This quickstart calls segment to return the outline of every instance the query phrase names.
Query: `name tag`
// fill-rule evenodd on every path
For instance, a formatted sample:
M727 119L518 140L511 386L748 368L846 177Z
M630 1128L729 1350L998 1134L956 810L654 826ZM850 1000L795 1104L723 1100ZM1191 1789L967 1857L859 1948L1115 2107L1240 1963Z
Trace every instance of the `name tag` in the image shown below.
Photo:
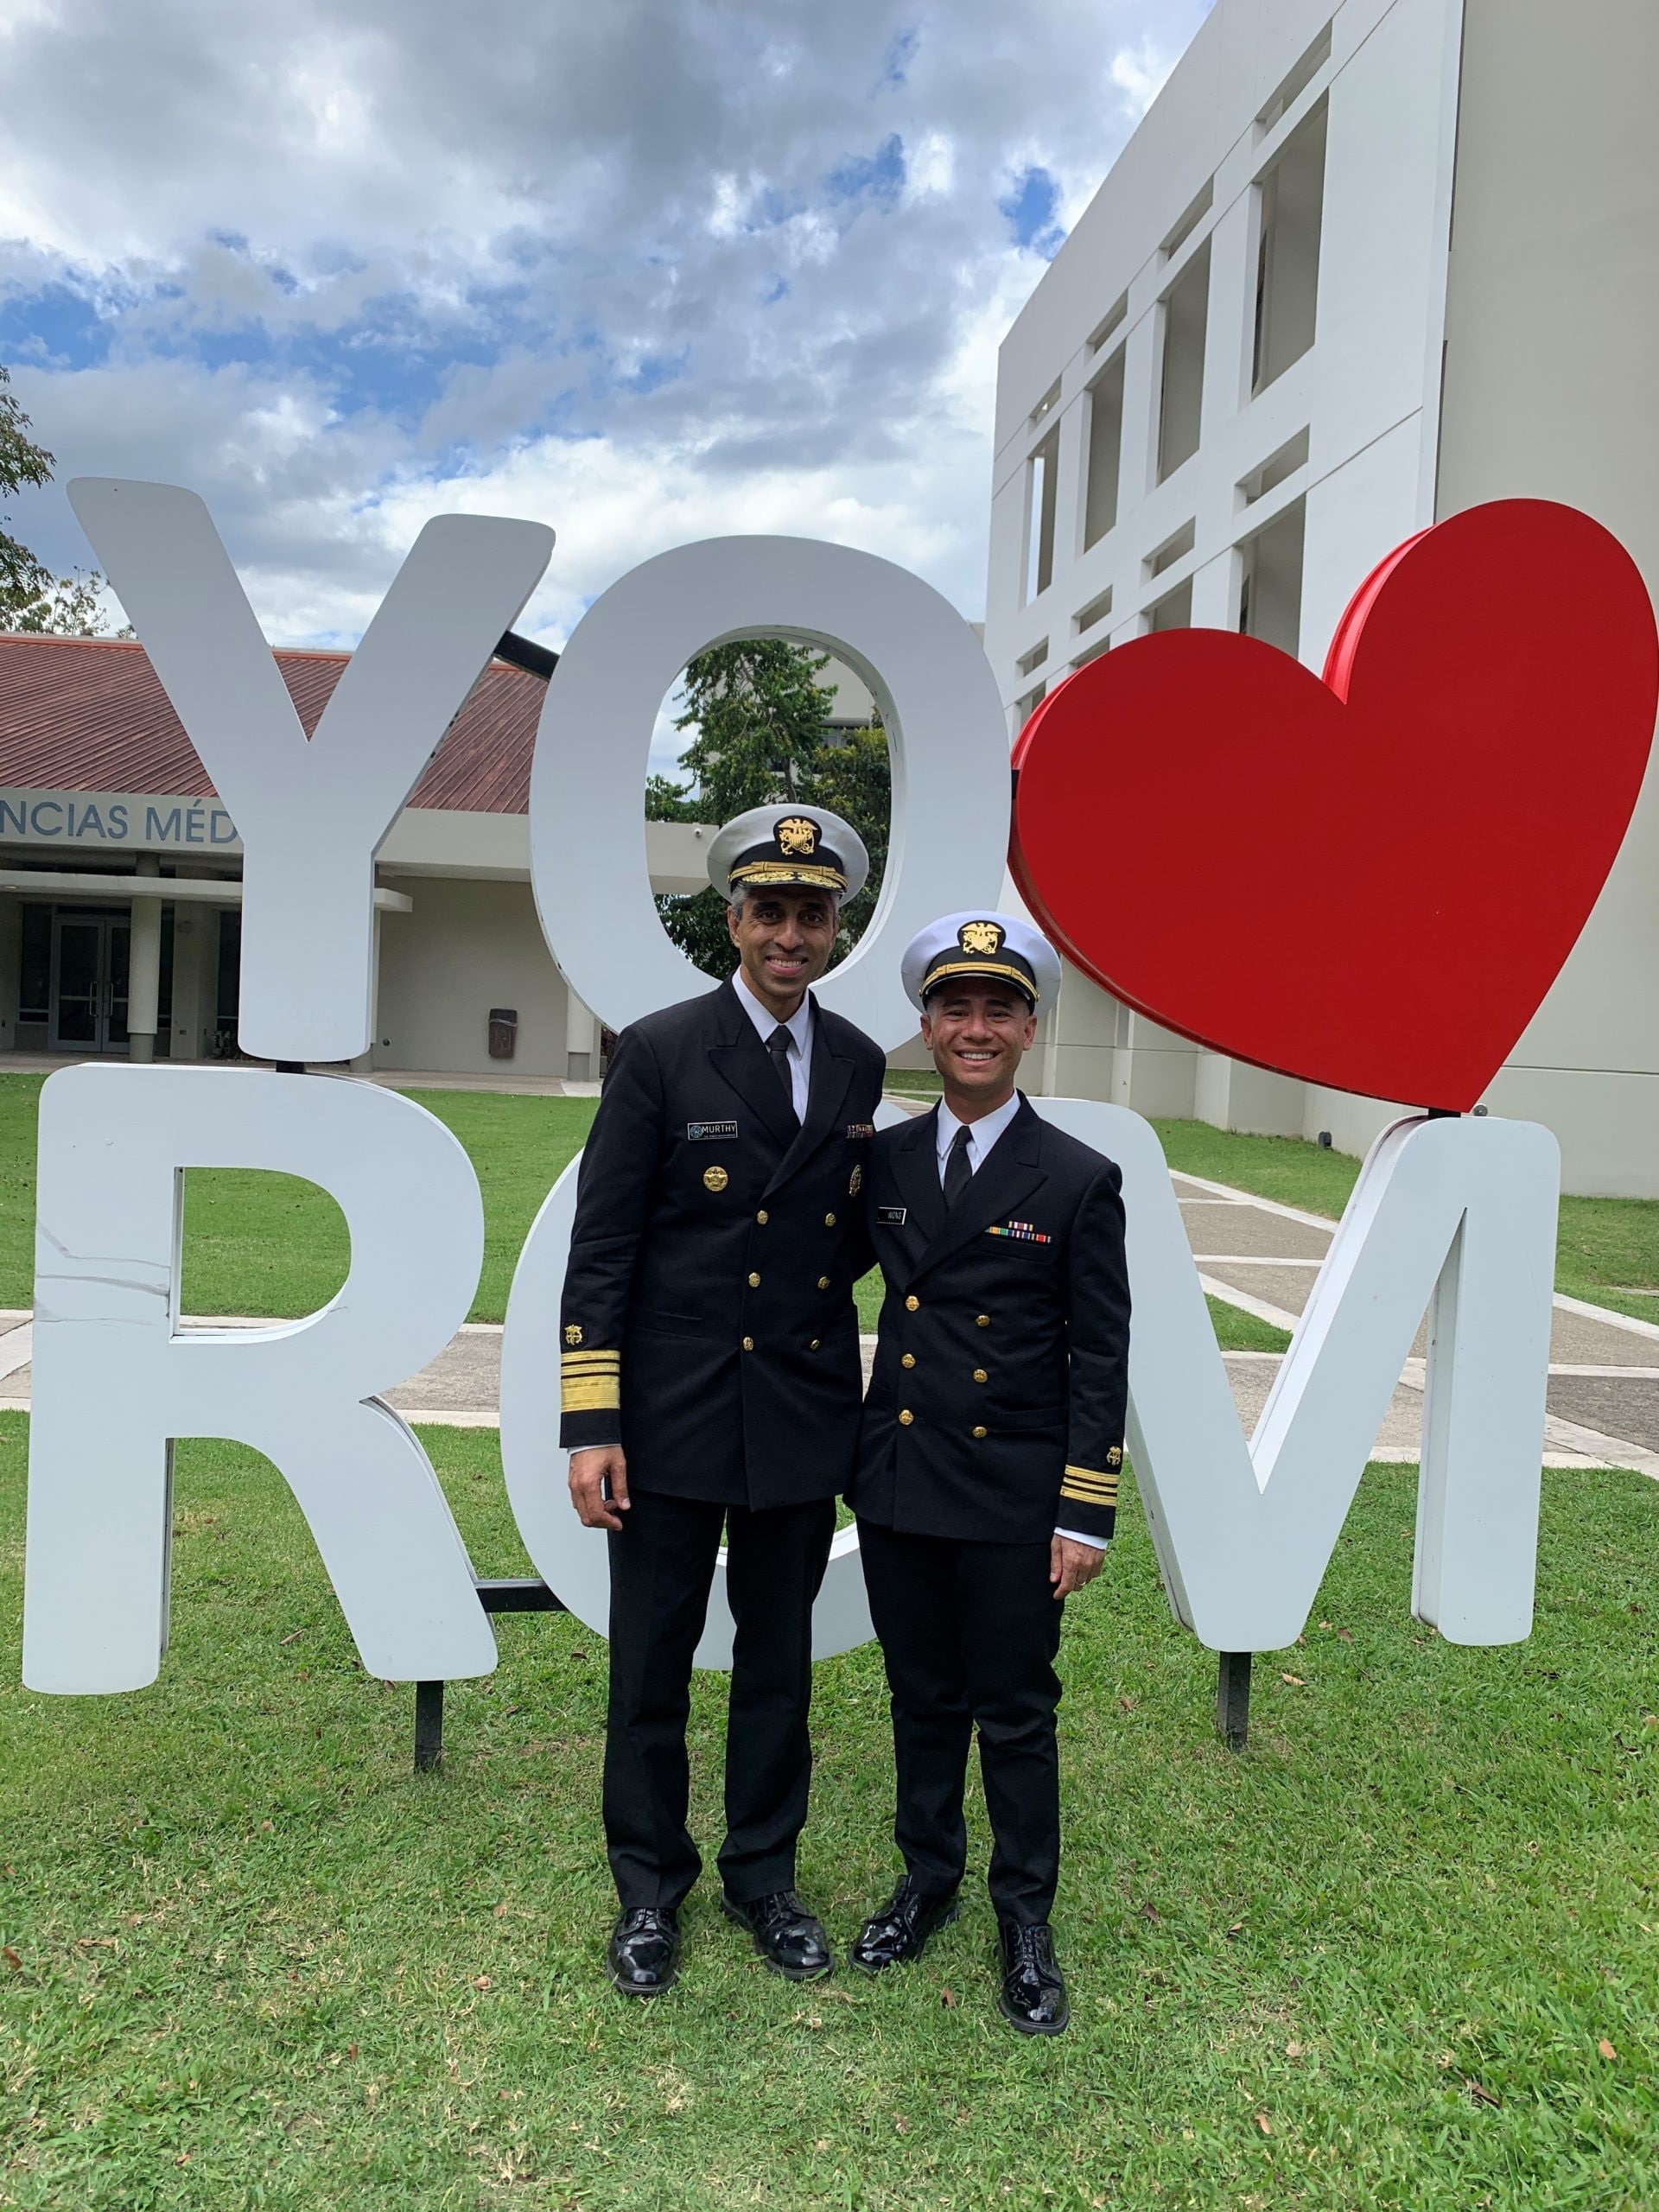
M734 1120L711 1120L689 1122L686 1126L686 1140L691 1142L736 1138L739 1133L738 1122Z
M880 1206L877 1210L878 1223L884 1225L903 1225L907 1220L907 1209L902 1206Z

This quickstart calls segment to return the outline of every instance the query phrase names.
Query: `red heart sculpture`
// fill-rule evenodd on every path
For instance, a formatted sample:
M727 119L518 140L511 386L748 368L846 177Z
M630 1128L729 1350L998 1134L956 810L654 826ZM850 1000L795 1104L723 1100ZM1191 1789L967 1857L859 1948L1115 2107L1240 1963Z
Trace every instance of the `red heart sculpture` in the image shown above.
M1198 628L1140 638L1090 664L1045 699L1020 735L1011 868L1030 910L1075 964L1141 1014L1202 1045L1263 1066L1348 1091L1460 1110L1473 1105L1519 1037L1579 937L1617 854L1643 781L1659 700L1659 639L1644 581L1618 539L1583 513L1554 503L1514 499L1465 511L1406 543L1367 578L1337 628L1322 681L1276 648L1225 632Z

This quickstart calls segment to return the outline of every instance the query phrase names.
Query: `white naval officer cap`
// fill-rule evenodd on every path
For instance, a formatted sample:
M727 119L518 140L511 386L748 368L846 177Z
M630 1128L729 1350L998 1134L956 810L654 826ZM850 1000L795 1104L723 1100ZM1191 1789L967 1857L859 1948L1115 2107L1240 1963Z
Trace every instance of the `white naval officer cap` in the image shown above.
M747 810L721 827L709 849L708 869L712 886L729 903L734 887L831 890L842 899L854 898L863 887L869 873L868 853L855 830L838 815L814 807L776 804Z
M901 959L901 980L912 1004L923 1010L928 992L949 979L980 975L1010 982L1030 1001L1033 1012L1052 1003L1058 993L1063 972L1059 957L1042 933L1021 918L971 910L947 915L926 925L912 939Z

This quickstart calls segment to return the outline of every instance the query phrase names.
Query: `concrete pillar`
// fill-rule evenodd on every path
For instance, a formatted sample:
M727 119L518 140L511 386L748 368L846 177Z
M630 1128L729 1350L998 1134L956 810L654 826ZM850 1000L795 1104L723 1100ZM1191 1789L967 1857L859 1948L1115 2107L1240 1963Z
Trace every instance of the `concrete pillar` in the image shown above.
M566 1034L567 1080L593 1080L598 1074L597 1026L594 1016L567 983Z
M157 898L134 896L131 905L128 1011L129 1056L135 1063L154 1060L158 1017L162 929L162 901ZM158 876L160 862L151 855L138 857L137 871L140 876Z

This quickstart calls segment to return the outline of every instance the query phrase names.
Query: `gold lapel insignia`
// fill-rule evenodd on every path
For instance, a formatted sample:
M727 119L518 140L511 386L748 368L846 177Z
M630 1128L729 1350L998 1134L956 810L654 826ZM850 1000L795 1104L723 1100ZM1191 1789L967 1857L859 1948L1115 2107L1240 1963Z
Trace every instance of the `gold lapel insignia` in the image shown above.
M817 824L807 817L787 817L776 823L775 834L781 854L789 857L810 856L814 854L819 832Z
M863 1181L861 1166L854 1166L849 1185L849 1197L856 1197L861 1189Z
M962 949L973 954L991 957L1001 951L1005 932L1000 925L988 919L976 919L963 925L958 932L958 940Z
M729 1179L728 1173L721 1166L711 1166L703 1172L702 1179L704 1185L709 1192L716 1193L722 1192L727 1188Z
M563 1332L566 1344L572 1347L579 1346L583 1341L583 1332L582 1325L573 1323L566 1325Z

